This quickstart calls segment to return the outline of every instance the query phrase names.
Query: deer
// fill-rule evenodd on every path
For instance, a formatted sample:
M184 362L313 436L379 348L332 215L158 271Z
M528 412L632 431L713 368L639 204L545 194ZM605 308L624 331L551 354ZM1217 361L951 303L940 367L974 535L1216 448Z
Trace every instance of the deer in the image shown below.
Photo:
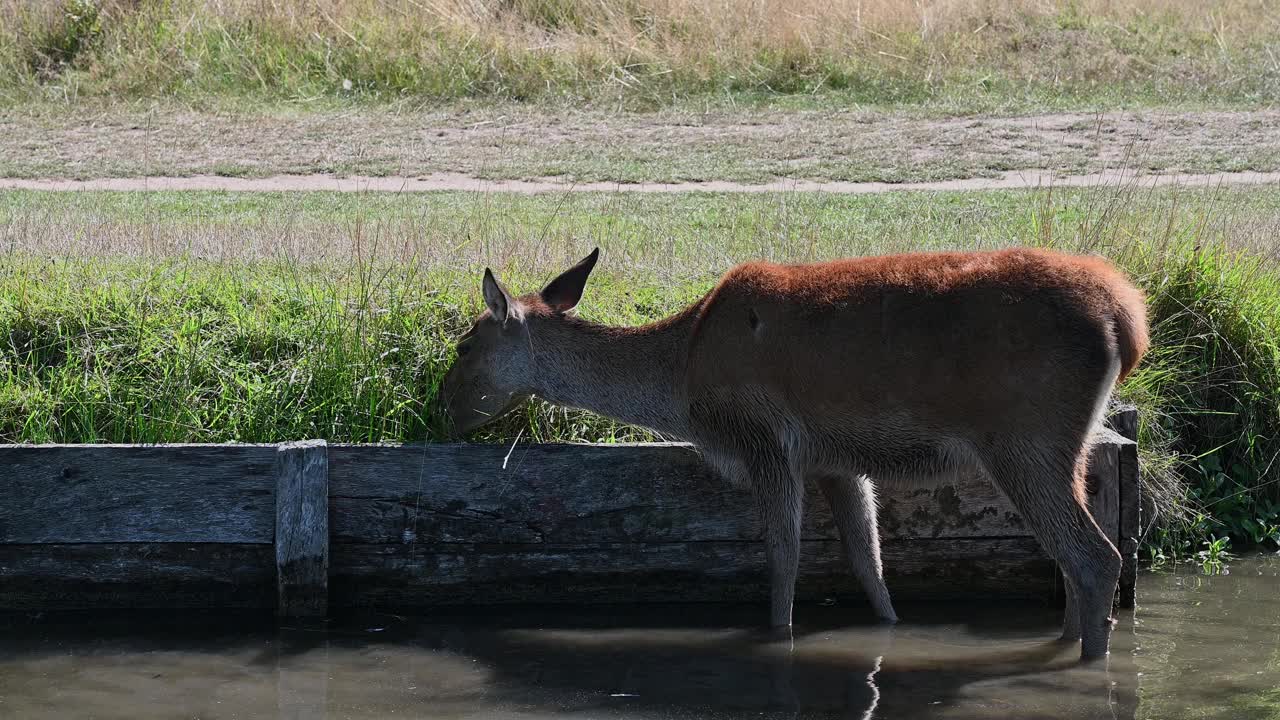
M962 472L985 475L1007 497L1064 577L1063 642L1080 642L1082 662L1107 656L1121 556L1087 509L1084 480L1091 439L1117 383L1133 372L1150 344L1144 294L1104 258L1031 248L960 252L917 252L796 264L755 261L734 266L698 301L665 319L632 328L597 324L574 313L600 253L598 248L536 293L513 296L486 267L481 286L485 309L456 344L456 356L440 386L441 411L459 436L492 422L535 396L557 405L579 408L691 443L724 480L750 492L760 516L769 585L769 620L773 628L791 628L806 483L816 483L830 508L851 569L877 616L886 624L898 621L884 578L876 509L876 489L900 485L927 487L954 483Z

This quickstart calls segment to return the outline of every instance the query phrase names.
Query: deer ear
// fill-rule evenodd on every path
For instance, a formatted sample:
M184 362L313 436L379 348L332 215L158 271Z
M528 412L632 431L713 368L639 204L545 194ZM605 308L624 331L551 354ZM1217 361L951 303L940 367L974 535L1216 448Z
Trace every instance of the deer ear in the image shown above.
M541 292L541 299L554 311L560 313L567 312L575 307L581 299L588 278L599 257L599 248L597 247L583 260L551 281Z
M504 326L508 317L511 303L509 294L498 282L489 268L486 267L482 285L482 290L485 303L495 319Z

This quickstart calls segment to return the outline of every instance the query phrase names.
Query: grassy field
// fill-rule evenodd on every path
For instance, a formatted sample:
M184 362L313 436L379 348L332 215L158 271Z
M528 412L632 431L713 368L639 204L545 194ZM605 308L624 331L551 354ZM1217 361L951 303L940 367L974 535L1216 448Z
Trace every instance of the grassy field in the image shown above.
M1280 540L1280 466L1280 213L1280 196L1270 189L1148 191L1121 186L1100 189L967 193L899 193L870 197L815 194L659 196L591 193L530 196L455 193L411 194L49 193L9 191L0 196L0 442L273 441L311 437L342 441L440 439L440 427L431 405L455 338L479 309L479 270L489 264L517 291L529 291L598 243L604 256L581 309L585 317L634 324L660 317L697 297L732 263L751 258L799 261L910 249L1045 245L1106 254L1124 267L1148 290L1156 348L1119 394L1142 407L1146 479L1165 512L1182 515L1148 540L1153 553L1190 553L1206 539L1231 536L1236 543ZM527 439L608 441L643 438L645 433L581 413L535 404L480 438L508 442L522 429Z
M743 4L705 0L339 0L245 0L145 2L134 0L0 0L0 104L75 103L94 98L176 99L197 104L328 108L367 103L430 104L501 100L638 109L673 106L916 107L942 114L1139 106L1271 107L1280 87L1280 62L1274 49L1280 36L1280 6L1270 0L1049 0L914 2L899 0L754 0Z
M0 0L0 176L86 178L205 174L235 176L320 173L627 182L801 179L896 182L989 177L1026 170L1075 175L1118 168L1164 173L1280 170L1280 3L1275 0L748 0L168 0ZM1146 191L1116 184L1090 190L968 193L686 195L573 194L83 193L0 191L0 442L270 441L311 437L350 441L440 439L431 405L455 337L479 308L478 271L490 264L519 289L533 288L598 243L606 253L583 312L598 320L634 324L659 317L700 295L728 266L751 257L795 261L913 249L1044 245L1107 254L1148 289L1156 344L1145 365L1120 392L1142 407L1145 478L1168 521L1147 542L1153 554L1194 552L1206 541L1278 542L1280 529L1280 197L1273 188ZM535 404L480 439L623 440L646 436L591 415Z

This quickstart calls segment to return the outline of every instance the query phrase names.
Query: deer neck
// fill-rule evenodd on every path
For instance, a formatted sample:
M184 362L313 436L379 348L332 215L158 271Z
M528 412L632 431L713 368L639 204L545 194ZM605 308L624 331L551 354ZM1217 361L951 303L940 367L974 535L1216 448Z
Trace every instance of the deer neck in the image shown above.
M555 404L583 409L629 424L639 425L678 438L687 438L688 408L685 390L685 377L689 345L695 318L694 307L670 318L640 327L620 327L600 325L573 318L544 323L544 327L534 333L534 349L539 379L535 394Z

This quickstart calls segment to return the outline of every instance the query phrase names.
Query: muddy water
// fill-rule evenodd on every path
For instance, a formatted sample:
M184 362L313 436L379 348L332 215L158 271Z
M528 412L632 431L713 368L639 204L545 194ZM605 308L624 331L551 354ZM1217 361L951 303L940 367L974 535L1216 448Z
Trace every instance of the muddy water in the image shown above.
M318 625L277 628L260 616L138 614L122 616L10 616L0 620L0 718L547 718L800 718L1280 718L1280 557L1234 561L1225 575L1207 577L1192 569L1141 577L1139 610L1121 615L1109 661L1103 669L1078 666L1078 647L1058 644L1056 612L1043 606L902 605L903 623L893 628L874 626L859 607L801 607L791 641L766 637L756 627L762 608L710 606L494 610L413 617L366 613Z

